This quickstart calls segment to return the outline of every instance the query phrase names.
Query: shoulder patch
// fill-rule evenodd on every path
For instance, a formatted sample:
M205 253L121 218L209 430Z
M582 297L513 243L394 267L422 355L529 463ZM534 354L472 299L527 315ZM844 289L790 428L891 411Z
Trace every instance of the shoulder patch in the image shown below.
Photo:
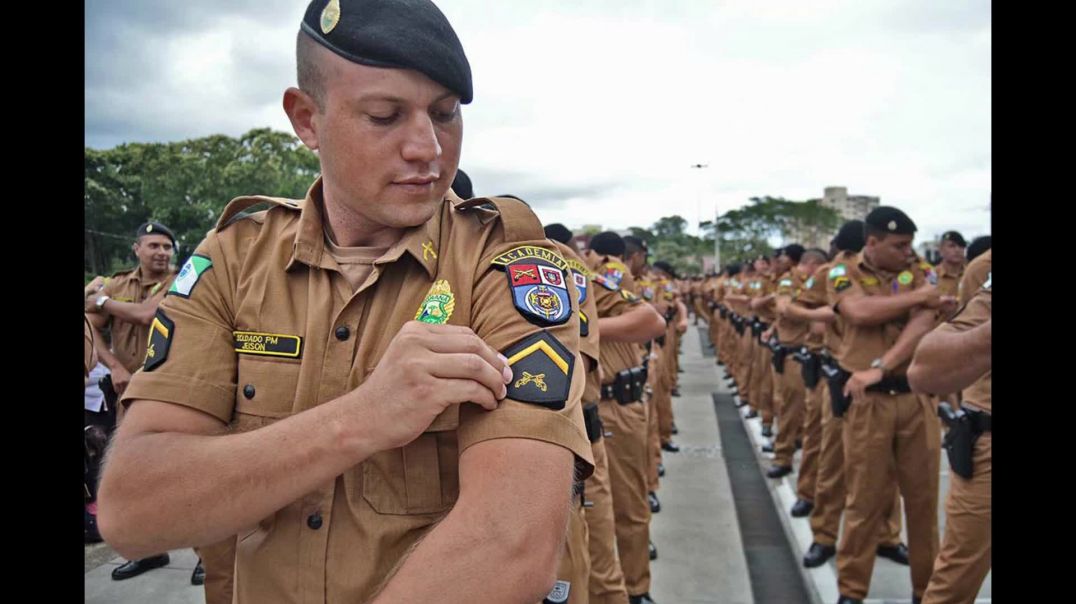
M868 287L875 286L879 285L879 281L876 277L868 275L864 277L861 281L863 285Z
M212 263L211 259L205 256L193 254L185 263L173 281L171 286L166 295L175 295L184 298L189 298L191 293L203 274L212 268Z
M590 279L590 272L584 264L570 257L567 261L570 273L578 293L578 300L580 307L585 302Z
M528 259L536 259L541 260L558 268L565 271L568 270L568 263L556 252L546 248L534 246L520 246L511 249L495 257L490 263L496 266L506 266L511 263L521 260Z
M619 288L625 273L627 272L627 267L619 262L611 261L605 263L602 267L602 273L606 280L610 282L615 288Z
M850 287L851 287L851 283L848 277L843 275L835 278L833 281L834 288L836 292L841 292Z
M908 285L912 283L913 279L913 274L909 271L903 271L898 275L897 280L901 285Z
M580 329L580 337L588 337L589 333L589 319L585 313L581 310L579 311Z
M616 291L619 286L609 281L604 275L597 273L592 273L592 279L594 282L611 291Z
M837 265L832 268L829 272L828 278L832 280L847 274L846 266L842 263Z
M622 298L630 303L634 304L639 302L640 298L633 293L623 289L619 289Z
M805 283L804 288L807 289L811 289L815 283L814 278L812 275L811 277L809 277Z
M175 323L163 312L159 307L151 324L147 350L143 368L147 372L154 370L166 361L170 346L175 330Z
M542 330L523 339L504 351L513 374L513 381L507 386L507 396L514 400L538 405L557 410L564 408L569 392L575 356L549 332Z
M541 326L559 325L567 322L571 314L571 302L567 288L565 271L541 258L532 256L520 258L505 265L505 271L515 306L520 313L531 322Z

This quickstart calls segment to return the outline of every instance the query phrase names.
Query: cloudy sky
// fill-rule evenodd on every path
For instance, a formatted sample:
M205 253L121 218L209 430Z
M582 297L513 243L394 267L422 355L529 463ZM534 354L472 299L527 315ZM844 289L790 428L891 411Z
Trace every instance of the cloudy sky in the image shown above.
M472 178L477 194L513 193L529 201L543 221L620 228L649 225L662 216L678 213L692 223L748 203L749 196L820 197L825 186L847 186L851 194L874 195L909 212L926 238L956 227L968 237L989 233L991 180L991 8L989 0L505 0L441 0L438 4L458 32L474 72L475 101L464 108L465 134L461 165ZM234 135L263 126L291 132L280 103L283 90L294 83L294 37L306 5L302 0L86 0L86 146L105 149L124 142L170 141L219 133Z

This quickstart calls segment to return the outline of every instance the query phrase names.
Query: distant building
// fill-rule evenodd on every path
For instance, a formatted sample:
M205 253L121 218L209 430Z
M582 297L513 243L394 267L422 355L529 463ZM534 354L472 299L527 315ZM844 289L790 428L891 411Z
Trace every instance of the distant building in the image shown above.
M846 187L831 186L825 187L823 197L807 200L820 202L822 206L835 210L841 216L841 223L851 220L863 220L868 213L880 205L880 198L875 196L849 195ZM813 247L828 250L829 242L837 232L821 231L815 228L798 228L784 234L784 243L798 243L808 248Z

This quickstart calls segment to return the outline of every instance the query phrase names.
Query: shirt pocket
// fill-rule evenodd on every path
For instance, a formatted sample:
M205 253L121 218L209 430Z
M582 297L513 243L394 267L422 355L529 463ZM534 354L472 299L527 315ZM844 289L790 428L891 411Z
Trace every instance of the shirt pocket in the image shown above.
M297 360L263 358L238 354L236 392L236 416L249 415L265 418L277 419L291 415L293 412L301 362Z
M362 465L362 496L377 513L405 515L416 514L434 514L446 512L454 505L459 493L458 466L459 456L457 430L459 423L459 405L451 405L431 423L429 428L412 442L403 447L380 452L369 458Z

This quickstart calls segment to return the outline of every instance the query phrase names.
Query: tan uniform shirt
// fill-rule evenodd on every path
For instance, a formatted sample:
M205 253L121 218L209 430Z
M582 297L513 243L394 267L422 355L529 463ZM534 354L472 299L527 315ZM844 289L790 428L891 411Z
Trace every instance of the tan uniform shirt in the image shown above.
M814 309L829 305L826 290L826 280L831 264L824 264L818 268L804 283L798 292L792 297L792 304L809 309ZM839 317L837 321L827 323L825 334L814 334L809 332L805 339L805 343L811 352L819 352L823 347L836 346L840 343Z
M110 317L111 349L115 357L132 374L140 368L145 358L150 327L136 324ZM152 280L144 276L142 267L135 270L117 273L111 277L99 293L119 302L140 303L151 297L161 289L169 286L177 273L173 271L162 281Z
M923 285L927 281L917 262L899 273L891 273L872 266L861 252L854 261L840 261L828 272L827 291L830 301L839 308L840 301L851 296L887 296L908 293ZM895 344L908 320L909 315L881 325L867 326L844 324L841 344L835 356L843 368L849 371L860 371L869 369L872 361L880 357ZM894 375L904 375L910 362L910 358L894 369L889 372Z
M495 263L519 260L520 248L540 251L552 267L558 257L531 211L515 200L498 200L496 210L464 204L451 192L428 223L412 228L373 264L372 277L356 292L326 249L319 178L302 201L258 197L233 200L213 232L197 247L200 271L173 288L160 306L154 328L155 355L134 377L122 398L164 401L197 409L240 431L255 429L337 398L363 384L404 322L414 320L467 326L509 358L516 378L500 408L490 412L472 404L452 405L408 446L379 452L237 536L235 576L236 601L242 604L267 602L310 603L368 601L417 542L451 510L459 495L458 457L471 444L497 438L528 438L571 449L583 478L591 473L593 462L581 412L583 371L574 371L580 329L574 286L567 291L570 313L567 321L541 329L517 310L507 268ZM535 379L521 385L521 367L528 362L543 363L551 396L560 397L562 409L519 401L539 394ZM242 209L266 200L276 207L236 220L229 219ZM562 312L561 302L546 299L539 307ZM545 339L524 350L512 350L536 337Z
M956 271L951 272L943 262L936 267L932 267L937 279L937 288L941 291L942 295L957 296L960 282L966 269L966 263L960 265Z
M961 305L967 304L989 278L991 272L992 260L992 250L988 250L974 259L968 266L965 271L958 290L958 296Z
M599 373L600 351L598 321L598 313L596 299L600 294L595 289L605 289L592 282L592 273L574 247L553 241L568 263L583 301L580 305L580 339L579 350L586 360L588 367L586 373L586 383L582 401L586 403L596 403L600 398L600 384ZM580 279L586 280L581 284ZM580 290L582 284L584 289Z
M967 304L949 321L938 327L937 331L955 333L969 330L990 320L992 313L992 292L989 278L979 289ZM987 371L984 375L962 392L962 402L987 412L992 412L992 371Z
M776 323L777 335L782 345L799 347L804 345L810 329L810 323L784 316L778 316ZM794 268L782 275L777 281L776 292L779 297L788 297L790 302L800 294L804 286L804 280Z
M616 317L631 309L635 305L644 302L635 294L636 284L628 268L622 263L614 259L598 256L591 259L597 261L595 271L601 278L596 281L594 289L599 293L596 300L599 317ZM641 351L638 345L628 342L600 341L600 361L605 385L613 382L618 372L641 365Z

